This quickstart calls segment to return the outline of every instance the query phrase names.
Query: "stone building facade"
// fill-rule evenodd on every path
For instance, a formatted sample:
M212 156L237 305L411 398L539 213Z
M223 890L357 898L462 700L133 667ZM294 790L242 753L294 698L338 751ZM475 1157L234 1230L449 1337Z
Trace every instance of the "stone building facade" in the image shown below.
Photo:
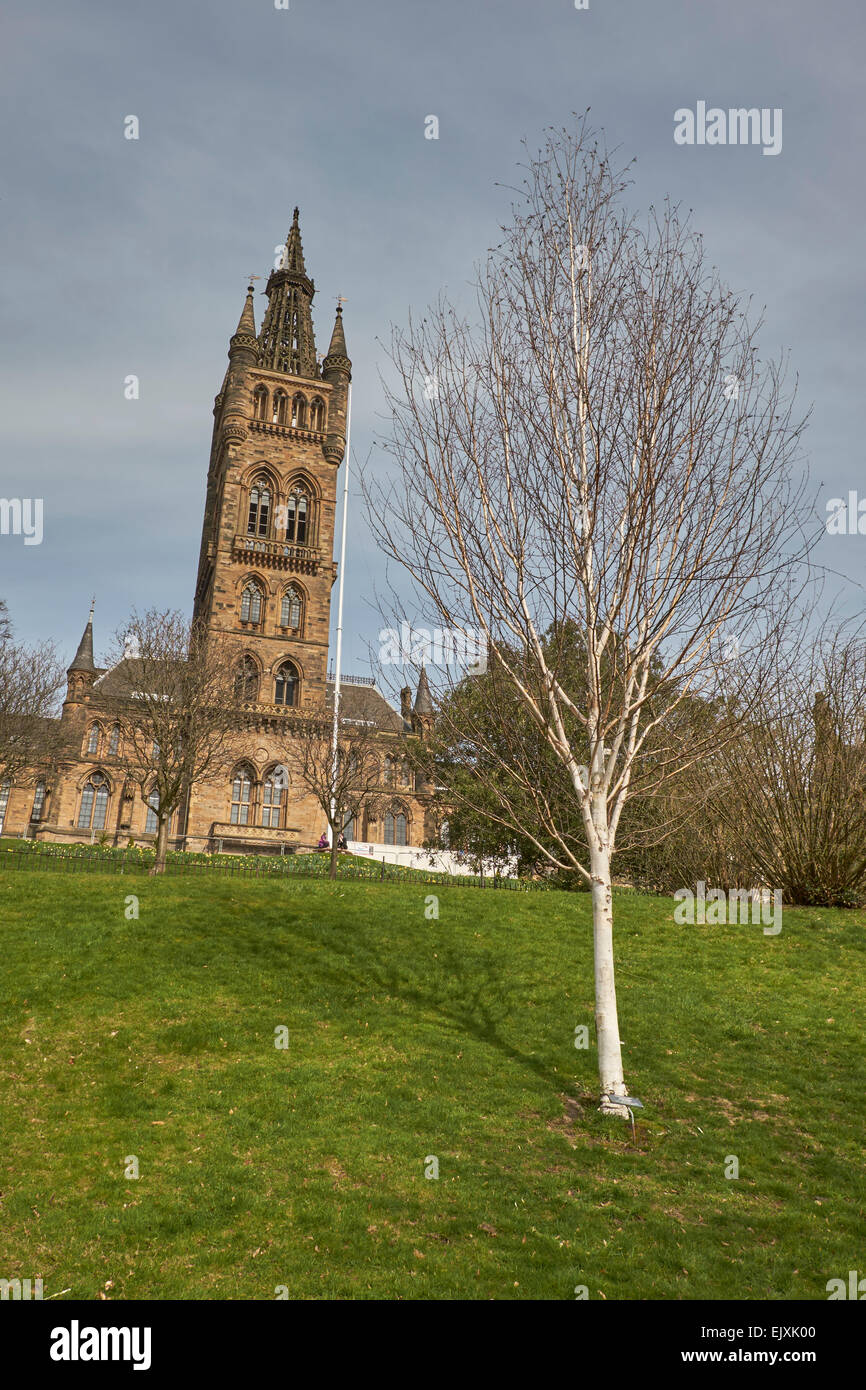
M236 763L217 783L195 785L170 824L172 849L278 852L314 845L326 824L313 798L292 780L292 722L308 711L333 705L333 685L328 679L330 601L337 570L333 557L338 468L345 454L350 366L339 305L326 357L318 360L311 312L315 286L306 271L296 208L281 260L266 282L267 306L261 328L256 330L252 284L229 347L227 372L216 400L193 616L215 634L225 634L242 645L243 719L238 725ZM68 673L61 719L66 755L57 768L0 789L0 833L48 840L146 844L155 838L155 817L139 789L125 782L111 707L120 690L134 683L134 653L108 671L94 665L93 610ZM341 718L374 724L382 746L382 788L369 815L346 829L347 839L383 844L423 844L430 834L429 788L416 782L406 742L429 734L434 713L424 672L415 695L405 688L398 713L368 680L348 678L341 688Z

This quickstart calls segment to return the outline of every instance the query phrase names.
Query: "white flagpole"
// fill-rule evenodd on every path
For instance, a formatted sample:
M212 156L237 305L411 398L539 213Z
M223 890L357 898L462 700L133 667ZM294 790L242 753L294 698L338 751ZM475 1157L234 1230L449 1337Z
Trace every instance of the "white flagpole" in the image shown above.
M337 770L339 718L343 621L343 611L349 482L351 418L351 382L347 389L347 426L344 474L342 530L339 569L338 600L338 616L336 634L335 670L334 693L334 714L332 740L332 778L331 819L332 825L336 815L335 794ZM334 832L332 828L331 833L332 846Z

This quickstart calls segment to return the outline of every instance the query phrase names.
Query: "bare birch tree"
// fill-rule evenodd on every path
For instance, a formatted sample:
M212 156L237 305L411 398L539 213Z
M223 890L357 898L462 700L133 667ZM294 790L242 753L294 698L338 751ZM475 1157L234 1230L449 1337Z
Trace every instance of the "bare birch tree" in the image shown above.
M243 725L243 682L237 672L238 653L228 639L223 640L188 622L181 612L149 610L141 615L135 613L117 636L100 692L100 703L113 715L119 727L119 756L128 781L136 787L157 818L155 873L164 872L171 816L184 805L193 785L227 771L237 754L237 736Z
M292 726L292 771L316 801L329 828L330 842L329 876L336 879L339 838L348 820L360 818L362 813L377 814L382 800L383 758L388 746L381 741L375 721L340 718L336 757L333 745L333 711L324 706L294 720Z
M713 728L686 748L676 734L675 712L683 700L718 696L720 647L735 632L742 659L757 661L779 611L769 601L797 585L804 542L804 482L797 471L800 430L782 363L760 360L750 307L720 282L688 220L667 204L639 221L621 203L626 184L583 121L575 131L553 131L528 166L507 226L476 277L477 315L471 321L444 299L393 335L387 398L393 423L386 446L395 465L388 476L366 482L370 521L381 543L438 622L463 631L477 627L486 638L488 664L509 684L564 770L570 802L579 809L589 853L588 867L559 826L568 820L554 803L539 848L551 862L583 872L592 890L596 1027L603 1111L627 1114L611 1097L625 1096L614 974L611 859L625 802L699 760L713 744ZM581 630L584 651L578 675L561 658L558 639L571 620ZM516 759L508 771L529 790L533 768ZM531 839L532 821L518 828Z

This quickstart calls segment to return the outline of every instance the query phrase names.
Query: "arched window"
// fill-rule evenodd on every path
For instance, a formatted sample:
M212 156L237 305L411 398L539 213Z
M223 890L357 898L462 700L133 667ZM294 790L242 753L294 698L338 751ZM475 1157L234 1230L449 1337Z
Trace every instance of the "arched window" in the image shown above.
M355 816L351 813L345 821L342 830L343 835L348 842L356 839L355 830Z
M281 425L285 425L287 421L287 407L288 399L286 393L278 389L274 394L273 400L272 423Z
M261 823L263 827L279 828L282 823L282 811L285 792L285 778L284 774L273 771L264 779L262 791Z
M293 427L304 429L307 427L307 404L306 400L302 394L298 392L293 399L292 404L292 413L291 422Z
M384 822L384 844L403 846L407 845L407 837L408 823L406 813L397 805L386 812Z
M394 785L394 768L395 766L394 759L389 755L384 758L384 773L383 780L385 785Z
M255 390L253 396L254 418L261 420L267 420L268 396L268 392L264 385L259 385Z
M86 754L91 755L98 754L100 741L100 726L95 723L90 728L86 750Z
M263 607L263 596L261 588L256 582L251 580L245 586L242 594L241 607L241 621L257 625L261 622Z
M303 598L299 590L292 584L282 597L281 608L281 626L294 632L300 631L302 624Z
M296 706L298 702L299 676L296 668L292 663L287 661L280 666L276 674L275 685L275 704L290 706Z
M108 753L113 756L117 755L119 751L121 730L119 725L115 724L112 729L108 747Z
M251 814L254 810L253 787L254 783L251 770L245 766L236 771L232 784L230 820L232 824L247 825L252 823Z
M11 783L7 781L0 784L0 832L2 832L11 788Z
M271 491L266 478L261 477L255 480L250 492L247 533L254 536L263 537L268 535L271 505Z
M37 822L41 819L45 800L46 790L45 782L41 780L36 783L33 804L30 817L31 822Z
M82 793L77 825L79 829L103 830L105 826L109 799L108 780L100 773L94 772L85 784Z
M245 703L251 703L257 699L258 691L258 667L251 656L247 655L240 660L237 668L235 678L235 697Z
M322 432L324 429L325 411L324 403L320 397L315 397L311 404L310 413L310 430L316 432Z
M150 793L147 799L147 810L145 826L145 833L152 834L156 834L158 829L158 823L157 814L159 807L159 792L155 787Z
M399 763L399 782L402 787L409 787L411 784L411 772L407 758L402 758Z
M287 498L286 511L287 518L286 531L286 540L301 545L307 544L310 514L310 503L308 495L302 489L298 488Z

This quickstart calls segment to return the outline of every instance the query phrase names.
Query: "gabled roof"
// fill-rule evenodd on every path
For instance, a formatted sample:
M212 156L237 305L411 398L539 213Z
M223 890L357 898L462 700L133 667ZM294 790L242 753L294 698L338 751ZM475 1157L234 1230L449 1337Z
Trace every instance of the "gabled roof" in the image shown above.
M142 669L144 664L140 658L125 657L121 659L116 665L102 672L95 683L100 694L116 699L130 697L135 693L142 690Z
M374 686L341 683L340 698L340 720L359 720L373 725L382 732L391 732L401 734L403 730L403 720ZM333 682L328 682L326 701L329 707L333 708L334 688Z

